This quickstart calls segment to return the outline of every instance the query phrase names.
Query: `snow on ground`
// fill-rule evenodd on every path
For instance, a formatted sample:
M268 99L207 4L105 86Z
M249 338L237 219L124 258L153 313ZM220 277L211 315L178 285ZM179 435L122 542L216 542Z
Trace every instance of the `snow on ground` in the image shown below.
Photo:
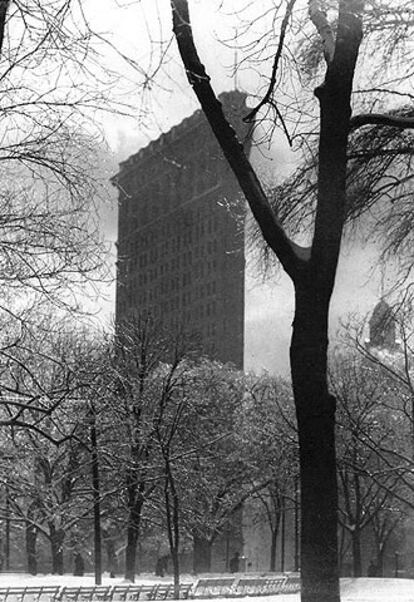
M341 602L414 602L414 579L370 578L342 578L341 583ZM70 586L90 586L94 584L94 574L88 574L83 577L75 577L71 575L42 575L32 576L22 573L0 573L0 587L15 587L28 585L35 586L47 585ZM286 594L274 596L251 596L239 599L245 602L300 602L300 594ZM137 576L136 583L171 582L171 577L159 578L149 574ZM121 578L109 578L108 574L104 574L102 579L103 585L114 585L126 582ZM237 598L218 598L216 602L236 602ZM196 581L192 575L186 575L182 577L183 582Z

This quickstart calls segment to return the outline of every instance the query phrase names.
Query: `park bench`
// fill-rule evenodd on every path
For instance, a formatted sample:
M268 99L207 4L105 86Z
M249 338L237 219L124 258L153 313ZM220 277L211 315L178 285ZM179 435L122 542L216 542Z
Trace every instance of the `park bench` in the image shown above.
M162 583L164 584L159 584L155 585L151 596L151 600L166 600L169 598L173 597L174 591L174 587L172 584L168 584Z
M273 595L277 594L282 593L287 580L286 576L280 575L282 576L267 578L262 593L266 595Z
M193 588L193 583L182 583L180 584L180 588L179 595L180 599L187 599L189 598Z
M244 577L240 578L232 592L234 596L250 596L271 595L280 594L287 579L285 576L269 577L271 578L259 577Z
M208 578L204 579L202 578L197 581L191 597L196 598L227 596L231 595L233 590L233 586L235 582L235 578Z
M60 588L57 586L27 586L25 587L14 587L0 588L0 601L4 602L8 599L13 599L19 602L23 602L24 599L33 601L34 602L38 602L43 597L50 599L56 597L59 593Z
M263 591L267 582L267 580L263 578L240 578L235 587L233 592L235 596L239 596L260 595Z
M106 600L110 598L110 592L111 588L108 586L93 586L89 587L85 586L74 587L66 586L61 588L60 593L54 598L60 602L91 602L95 600Z
M156 592L157 585L151 584L145 584L137 586L131 586L127 596L127 600L135 600L133 601L142 600L154 600L155 590Z
M163 584L165 583L156 585L151 600L161 600L174 599L174 584ZM193 583L185 583L179 585L179 599L188 599L193 586Z
M115 585L111 588L109 600L115 600L123 602L127 599L127 595L131 586L132 585Z
M297 575L289 575L286 580L283 586L283 591L280 593L295 593L300 591L301 582L300 579L300 575L295 574Z

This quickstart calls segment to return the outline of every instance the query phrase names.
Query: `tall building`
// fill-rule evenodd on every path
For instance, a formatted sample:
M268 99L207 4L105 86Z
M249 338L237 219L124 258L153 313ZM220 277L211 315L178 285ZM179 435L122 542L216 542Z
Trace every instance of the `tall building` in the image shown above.
M199 111L120 164L119 171L112 180L119 190L118 248L116 303L116 320L118 324L132 315L148 312L172 329L182 329L196 336L203 352L223 361L230 361L239 367L243 366L244 298L244 235L242 221L235 218L235 214L242 215L241 193L203 114ZM246 114L245 95L236 91L220 95L224 111L248 149L247 128L242 121L242 116Z

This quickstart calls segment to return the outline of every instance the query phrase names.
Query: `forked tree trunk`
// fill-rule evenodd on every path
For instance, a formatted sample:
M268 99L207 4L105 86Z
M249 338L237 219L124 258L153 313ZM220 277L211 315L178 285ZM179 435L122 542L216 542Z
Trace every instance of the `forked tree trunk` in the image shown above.
M337 538L337 503L338 499L336 475L336 461L334 431L335 427L335 400L328 394L327 381L327 306L329 299L316 288L313 277L309 276L305 282L296 285L296 306L290 354L292 377L297 417L300 449L301 503L301 556L302 600L308 602L339 602L339 580Z

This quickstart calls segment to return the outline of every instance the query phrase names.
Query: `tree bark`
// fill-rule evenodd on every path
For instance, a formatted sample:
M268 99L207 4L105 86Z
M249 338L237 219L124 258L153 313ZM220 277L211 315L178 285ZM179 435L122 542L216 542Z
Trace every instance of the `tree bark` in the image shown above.
M276 571L276 557L277 537L278 533L277 529L272 529L271 534L270 560L270 565L269 569L271 573Z
M107 563L107 569L111 577L115 577L118 570L118 566L115 545L115 541L108 536L104 538L104 543L106 551Z
M139 534L139 530L141 517L142 503L136 501L131 508L130 507L127 531L127 542L125 556L125 579L132 582L135 581L136 568L137 546Z
M208 539L197 533L193 533L193 570L194 574L207 573L211 572L212 543Z
M25 527L26 552L27 558L27 569L30 574L35 575L37 574L37 553L36 549L37 535L37 528L29 521L27 521Z
M102 585L102 542L100 500L100 482L99 465L97 441L96 420L94 409L91 407L90 420L90 434L92 453L91 471L93 495L94 532L94 563L95 585Z
M52 574L63 575L64 571L63 541L65 536L64 532L60 529L56 529L54 525L50 525L50 538L52 561Z
M362 567L361 544L361 536L360 529L355 528L352 534L352 543L353 565L353 577L362 577Z
M330 299L320 293L313 278L310 277L296 287L296 306L290 354L292 378L298 425L300 452L301 502L301 566L302 588L301 597L303 602L339 602L339 579L337 537L337 505L338 499L336 475L336 459L334 433L335 427L335 400L329 395L326 376L327 370L327 305Z
M166 460L166 478L164 490L168 536L170 551L173 567L174 599L178 600L180 592L180 576L179 553L180 534L179 525L179 501L175 485L174 477L169 460Z

